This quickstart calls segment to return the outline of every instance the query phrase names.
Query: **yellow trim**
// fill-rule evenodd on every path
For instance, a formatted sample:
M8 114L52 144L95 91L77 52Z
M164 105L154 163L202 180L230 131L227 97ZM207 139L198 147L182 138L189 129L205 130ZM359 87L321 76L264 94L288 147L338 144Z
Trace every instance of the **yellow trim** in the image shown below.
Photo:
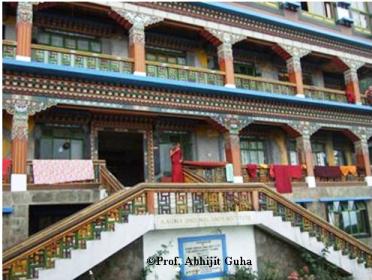
M345 95L345 92L340 90L331 89L327 88L319 87L307 85L304 85L304 89L306 89L312 91L321 91L331 93L342 95Z
M334 19L330 19L324 16L309 12L305 11L302 11L302 15L306 16L307 17L312 18L312 19L324 22L328 24L335 25L335 21Z

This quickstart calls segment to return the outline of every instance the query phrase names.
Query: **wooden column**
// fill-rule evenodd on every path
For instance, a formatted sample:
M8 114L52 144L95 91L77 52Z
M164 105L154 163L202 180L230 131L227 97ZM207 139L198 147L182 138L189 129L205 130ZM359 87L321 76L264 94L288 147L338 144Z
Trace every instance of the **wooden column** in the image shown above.
M235 88L235 82L234 67L233 62L232 47L233 46L229 43L225 43L227 42L221 44L218 48L218 58L220 72L221 71L225 72L225 86L227 87L231 87Z
M234 181L234 183L242 183L243 181L241 170L241 166L240 145L240 138L238 133L229 131L225 133L225 146L226 160L233 165Z
M144 25L140 23L136 23L138 24L133 25L131 29L129 31L129 55L134 61L134 74L139 75L145 76L146 74L145 55L145 38Z
M368 185L368 186L372 186L372 180L371 163L369 157L369 153L367 140L363 139L362 140L354 142L355 151L356 157L356 162L358 167L364 169L366 178L365 179Z
M11 190L22 191L26 190L27 180L27 172L26 168L28 147L28 114L27 110L23 107L18 107L16 104L12 120L12 124L11 139L12 137L11 146L12 172L11 179Z
M307 183L309 188L317 187L316 186L314 172L314 166L313 161L311 144L310 137L309 135L302 135L296 139L297 143L297 148L299 155L299 157L301 164L305 164L306 166L307 173L306 182Z
M361 99L359 86L359 82L357 72L357 70L351 68L351 69L346 70L344 73L345 82L346 90L346 94L350 94L354 96L356 105L357 104L361 104Z
M17 44L16 51L16 59L21 60L27 61L31 61L31 48L32 32L32 28L33 4L30 2L18 2L17 11L16 35Z
M300 57L298 56L293 56L286 61L287 67L288 72L289 82L296 84L296 94L299 96L304 97L304 92L303 81L301 64Z

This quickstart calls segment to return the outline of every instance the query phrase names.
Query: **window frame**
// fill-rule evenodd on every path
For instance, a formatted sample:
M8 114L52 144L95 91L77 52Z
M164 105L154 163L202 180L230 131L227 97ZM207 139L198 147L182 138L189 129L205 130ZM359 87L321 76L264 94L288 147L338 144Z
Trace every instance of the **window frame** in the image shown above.
M357 238L367 238L371 236L371 228L369 222L368 206L366 201L364 200L350 200L348 201L339 201L339 210L337 211L330 211L330 207L334 207L334 202L336 201L327 202L326 205L326 209L327 221L332 224L332 225L337 227L343 231ZM350 227L350 232L346 231L344 225L344 217L343 212L347 212L348 214L348 220L351 221L352 219L350 213L353 212L358 213L362 212L363 210L363 220L366 224L362 226L366 229L366 232L352 232L353 226ZM333 224L331 220L330 219L330 214L335 212L339 214L341 216L342 222L339 227L337 224ZM348 207L350 202L352 202L355 204L354 207L358 207L356 203L363 203L364 205L364 209L349 210ZM345 204L347 204L346 211L341 206ZM357 221L357 228L359 228L359 221ZM356 217L360 217L357 215L356 213Z

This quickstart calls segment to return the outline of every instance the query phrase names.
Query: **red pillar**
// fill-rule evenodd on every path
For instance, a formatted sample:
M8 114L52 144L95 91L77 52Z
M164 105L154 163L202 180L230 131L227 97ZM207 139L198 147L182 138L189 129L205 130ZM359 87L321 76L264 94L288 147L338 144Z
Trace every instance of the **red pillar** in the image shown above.
M288 72L289 82L294 83L296 86L296 94L300 96L304 96L304 91L303 82L302 71L300 59L300 58L295 56L290 58L286 61L287 65L287 68Z
M234 181L234 182L239 183L243 183L241 168L240 146L240 139L239 134L235 133L227 132L225 135L225 146L226 160L233 165Z
M130 29L129 34L129 55L134 61L134 74L146 76L145 54L145 39L144 26L139 26L135 25Z
M314 168L311 145L310 136L306 135L302 135L304 136L299 137L296 139L297 143L297 148L299 155L299 159L301 163L306 165L307 174L306 181L308 185L308 187L316 187L314 172Z
M357 71L353 69L348 69L348 70L344 72L345 81L346 91L347 94L351 94L354 95L356 104L361 104L361 98L360 93L358 76L357 75Z
M20 60L24 60L29 61L31 60L31 52L32 30L32 15L33 17L32 8L32 2L18 2L17 11L16 35L17 44L16 53L16 58Z
M225 86L230 87L235 87L235 82L234 69L232 51L232 45L227 43L222 43L218 48L218 58L220 72L221 71L225 72Z
M354 143L356 156L356 162L358 167L364 169L366 177L370 177L372 176L371 169L371 164L369 158L369 154L367 141L363 140L359 140L361 141L357 141Z

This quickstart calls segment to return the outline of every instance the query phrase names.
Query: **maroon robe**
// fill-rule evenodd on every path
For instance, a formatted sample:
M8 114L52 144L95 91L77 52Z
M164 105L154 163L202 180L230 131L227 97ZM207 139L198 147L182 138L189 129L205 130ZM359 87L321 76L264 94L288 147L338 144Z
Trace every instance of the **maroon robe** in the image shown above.
M182 158L182 150L179 148L177 148L177 149L171 152L172 173L172 182L177 183L183 183L184 181L183 171L181 162L180 162Z

